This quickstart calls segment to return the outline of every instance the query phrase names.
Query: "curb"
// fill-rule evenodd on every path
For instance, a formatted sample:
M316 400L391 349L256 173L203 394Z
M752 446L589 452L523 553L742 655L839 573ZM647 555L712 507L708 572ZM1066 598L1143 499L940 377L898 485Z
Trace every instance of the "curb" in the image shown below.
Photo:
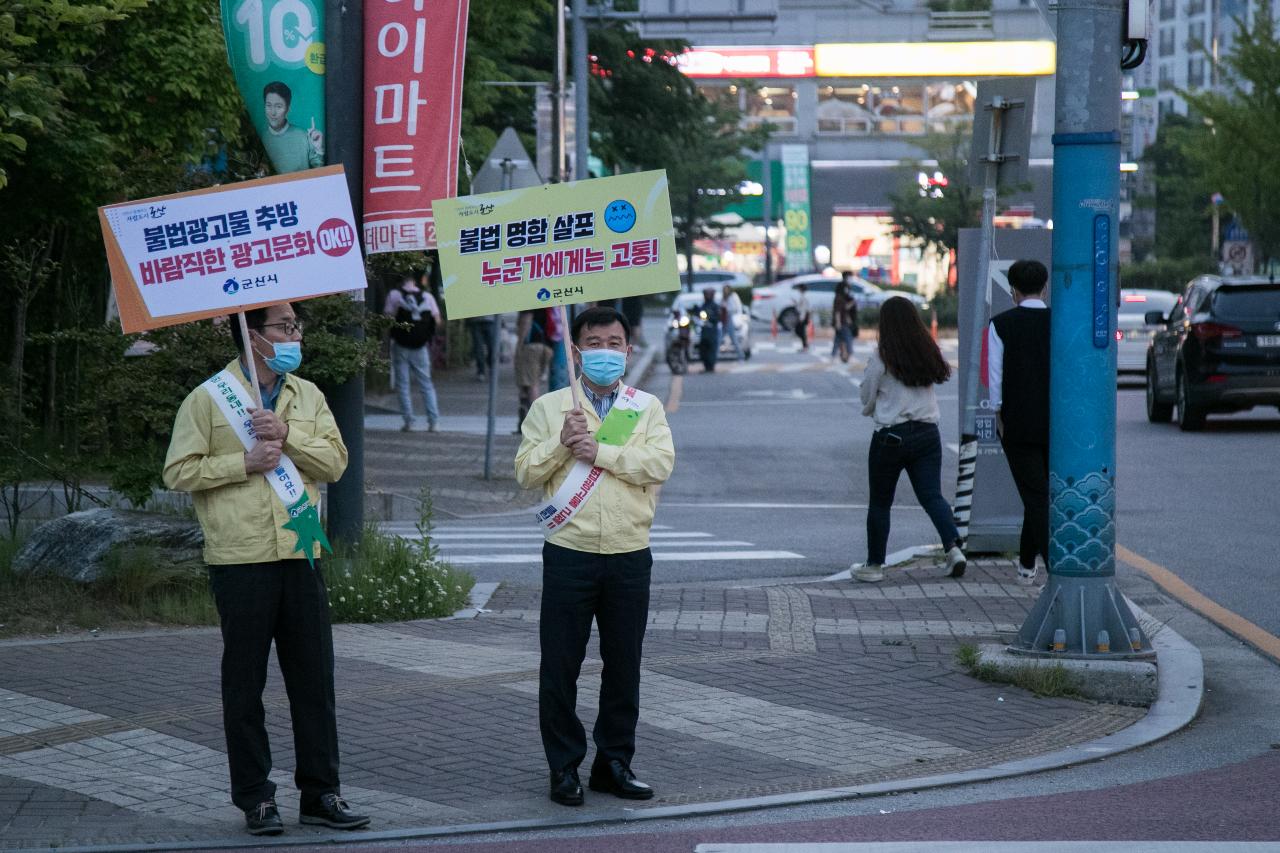
M1188 725L1199 714L1204 692L1203 659L1197 648L1166 626L1151 639L1157 651L1159 696L1143 719L1111 735L1049 753L974 770L855 786L688 805L638 809L619 806L611 812L573 818L520 820L399 829L377 832L345 833L340 837L298 837L269 841L254 839L252 843L263 848L371 843L526 830L538 830L704 816L887 795L1015 777L1092 762L1159 741ZM244 849L250 842L244 838L157 844L121 844L57 848L63 853L126 853L130 851ZM473 592L472 607L478 612L493 590L479 584ZM1151 618L1140 607L1126 599L1137 616ZM469 618L470 610L460 611L455 617ZM27 848L25 853L39 853L37 848Z

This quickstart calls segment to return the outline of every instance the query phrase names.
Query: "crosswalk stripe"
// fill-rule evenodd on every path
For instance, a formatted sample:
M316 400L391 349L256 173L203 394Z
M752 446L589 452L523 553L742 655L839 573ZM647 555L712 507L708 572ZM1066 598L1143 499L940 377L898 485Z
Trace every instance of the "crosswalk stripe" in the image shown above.
M754 561L788 559L803 559L802 555L788 551L755 551L739 550L700 552L686 551L670 551L654 550L653 555L654 562ZM450 558L450 562L459 565L488 564L515 564L540 563L542 558L540 554L494 554L490 555L464 555Z
M496 542L452 543L441 543L440 550L447 554L463 549L512 549L529 548L531 543L523 542ZM733 547L737 548L752 547L754 543L743 541L714 541L702 541L671 543L687 548L692 547L705 548L720 547Z

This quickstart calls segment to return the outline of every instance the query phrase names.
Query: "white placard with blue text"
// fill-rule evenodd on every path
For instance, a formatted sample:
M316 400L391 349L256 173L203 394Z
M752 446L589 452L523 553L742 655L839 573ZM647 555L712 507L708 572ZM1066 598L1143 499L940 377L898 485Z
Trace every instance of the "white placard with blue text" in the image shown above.
M104 207L99 210L124 332L136 332L288 301L365 288L367 282L346 180L341 167L330 167L209 189Z

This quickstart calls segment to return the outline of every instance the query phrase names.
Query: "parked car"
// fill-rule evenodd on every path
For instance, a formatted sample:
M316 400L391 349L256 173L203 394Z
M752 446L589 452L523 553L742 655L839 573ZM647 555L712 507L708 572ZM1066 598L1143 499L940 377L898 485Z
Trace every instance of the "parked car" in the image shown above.
M1153 422L1168 422L1176 410L1178 425L1184 430L1200 429L1209 413L1243 411L1258 405L1280 406L1280 284L1263 277L1228 277L1208 275L1194 278L1169 313L1154 310L1147 313L1146 322L1162 324L1149 345L1146 361L1146 398L1148 419Z
M692 272L692 286L690 286L690 273L680 273L680 280L682 291L700 294L703 287L710 286L721 288L724 284L728 284L736 290L746 290L751 288L752 283L750 278L743 273L720 270L707 270Z
M678 323L680 315L692 317L703 303L703 297L701 292L695 293L681 293L676 295L671 306L671 322ZM742 311L733 320L745 361L752 355L750 316L744 304ZM720 358L730 357L734 355L732 343L727 335L721 330ZM715 296L717 304L721 304L723 300L722 290L717 290ZM701 323L694 318L698 333L700 333ZM693 339L696 343L698 334L694 334Z
M797 298L796 285L805 284L808 299L812 312L831 315L835 289L841 277L821 274L809 274L786 279L769 286L756 288L752 294L751 317L760 320L770 320L775 313L781 327L787 330L793 329L798 318L794 306ZM921 308L927 307L927 300L915 293L882 289L856 276L849 281L859 310L869 307L877 307L892 296L904 296Z
M1178 295L1167 291L1135 289L1123 289L1120 294L1116 328L1118 373L1133 373L1142 374L1146 368L1146 357L1149 344L1161 324L1147 323L1146 314L1158 311L1165 317L1178 301Z

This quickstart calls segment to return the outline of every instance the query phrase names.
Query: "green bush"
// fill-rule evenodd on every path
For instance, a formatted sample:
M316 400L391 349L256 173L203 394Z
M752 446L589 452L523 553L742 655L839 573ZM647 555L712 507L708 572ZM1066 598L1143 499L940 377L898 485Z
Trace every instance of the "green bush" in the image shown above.
M1119 272L1119 285L1122 288L1163 290L1180 294L1190 280L1199 275L1218 272L1211 258L1172 258L1148 260L1121 266Z
M412 541L386 534L374 525L367 525L359 542L352 545L338 545L334 554L323 562L333 622L382 622L444 617L464 607L475 582L473 576L442 561L432 539L432 505L429 493L425 489L421 499L422 510L418 525L419 539Z

